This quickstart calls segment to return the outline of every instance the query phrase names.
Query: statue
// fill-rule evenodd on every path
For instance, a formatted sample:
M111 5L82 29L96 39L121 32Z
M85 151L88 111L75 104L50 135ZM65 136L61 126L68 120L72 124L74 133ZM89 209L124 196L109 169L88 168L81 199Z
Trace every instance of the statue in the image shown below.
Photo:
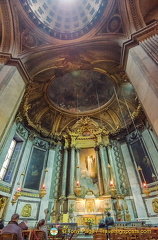
M97 183L94 183L92 178L90 177L89 177L88 173L84 172L83 171L81 177L80 181L81 189L80 197L84 197L87 193L92 192L90 193L96 195L94 196L99 196L99 191Z
M5 205L6 205L7 198L3 197L1 197L0 200L0 218L2 218L3 213Z
M0 199L0 210L3 209L6 203L6 199L7 198L3 197L1 198Z
M88 156L85 161L86 163L87 172L88 171L92 171L94 167L94 163L95 159L94 160L93 156Z

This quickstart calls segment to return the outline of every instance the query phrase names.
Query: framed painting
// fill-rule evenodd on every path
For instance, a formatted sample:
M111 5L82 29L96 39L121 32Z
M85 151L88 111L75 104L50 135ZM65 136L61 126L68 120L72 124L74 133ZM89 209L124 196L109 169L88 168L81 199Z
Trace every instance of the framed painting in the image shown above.
M39 190L41 178L44 162L45 157L46 153L46 151L44 151L35 147L34 147L32 152L31 159L29 163L28 169L26 175L24 186L24 188L35 190Z

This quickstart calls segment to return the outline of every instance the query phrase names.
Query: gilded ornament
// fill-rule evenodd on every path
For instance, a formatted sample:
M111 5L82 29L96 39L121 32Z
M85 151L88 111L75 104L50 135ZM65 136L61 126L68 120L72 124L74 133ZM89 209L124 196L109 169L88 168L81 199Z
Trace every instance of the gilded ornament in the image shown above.
M16 203L17 199L15 198L14 197L11 201L12 205L14 205Z
M81 187L80 186L76 186L74 189L74 192L77 197L79 197L81 193Z
M30 217L31 216L32 208L31 204L25 204L23 208L22 209L21 216L26 217Z
M41 189L39 194L40 198L43 198L46 194L46 192L47 194L46 189L42 189L44 188Z
M130 216L129 211L127 211L127 213L125 215L125 220L127 221L131 221L131 214Z
M143 188L143 192L148 198L150 194L150 189L147 187L148 188Z
M6 203L6 199L7 198L3 197L1 198L0 199L0 210L3 209Z
M21 192L20 191L16 191L18 192L15 192L14 196L17 200L21 195Z
M158 213L158 198L156 198L152 200L152 206L155 213Z

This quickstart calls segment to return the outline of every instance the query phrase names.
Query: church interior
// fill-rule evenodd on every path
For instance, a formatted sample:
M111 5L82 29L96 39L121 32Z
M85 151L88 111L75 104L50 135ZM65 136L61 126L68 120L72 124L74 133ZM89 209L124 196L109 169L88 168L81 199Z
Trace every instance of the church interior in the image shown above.
M116 222L135 222L144 221L147 225L158 226L158 78L158 0L27 0L0 0L0 218L8 222L13 213L18 213L21 220L27 218L30 226L35 226L39 219L45 218L48 223L75 223L79 226L91 224L97 226L106 212L110 212Z

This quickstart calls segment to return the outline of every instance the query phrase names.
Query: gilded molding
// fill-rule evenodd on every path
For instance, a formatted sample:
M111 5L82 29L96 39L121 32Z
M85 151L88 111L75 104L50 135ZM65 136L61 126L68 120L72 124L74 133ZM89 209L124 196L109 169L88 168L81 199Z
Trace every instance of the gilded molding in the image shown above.
M31 197L38 198L40 197L39 194L31 193L25 192L21 192L21 196Z
M6 186L0 185L0 191L4 192L9 193L11 192L11 188Z

